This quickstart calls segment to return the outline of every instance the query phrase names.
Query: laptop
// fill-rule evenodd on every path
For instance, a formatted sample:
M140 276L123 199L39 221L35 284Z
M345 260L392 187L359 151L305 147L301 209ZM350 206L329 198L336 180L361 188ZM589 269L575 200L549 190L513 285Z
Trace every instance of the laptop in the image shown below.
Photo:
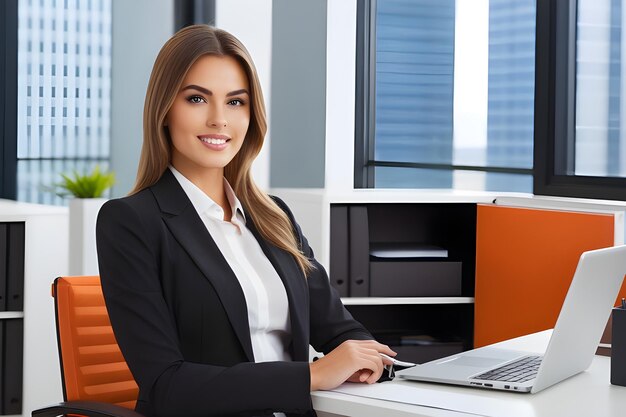
M396 376L409 380L441 383L525 393L535 393L587 369L590 365L626 273L626 245L584 252L581 256L545 353L541 356L527 352L506 350L493 347L480 348L433 361L408 369L397 372Z

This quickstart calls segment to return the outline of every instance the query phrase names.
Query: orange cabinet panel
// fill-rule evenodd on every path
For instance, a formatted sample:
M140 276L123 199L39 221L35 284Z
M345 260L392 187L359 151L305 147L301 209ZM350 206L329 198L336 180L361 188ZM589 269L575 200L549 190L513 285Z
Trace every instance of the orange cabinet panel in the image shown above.
M554 327L561 306L574 273L580 254L585 251L614 245L614 214L589 213L487 205L478 205L477 212L475 303L474 343L477 347ZM626 294L623 286L620 294Z

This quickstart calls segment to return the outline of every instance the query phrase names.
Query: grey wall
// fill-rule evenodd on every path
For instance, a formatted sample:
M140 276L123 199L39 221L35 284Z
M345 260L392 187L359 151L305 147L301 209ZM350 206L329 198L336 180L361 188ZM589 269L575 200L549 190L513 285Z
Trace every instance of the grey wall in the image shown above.
M173 34L174 20L173 0L135 0L129 1L115 0L112 5L112 70L111 139L111 169L115 171L117 182L112 191L112 196L117 197L127 194L134 184L142 140L142 119L144 98L151 69L158 52L167 39Z
M272 43L271 110L270 187L287 187L310 188L324 187L325 171L326 85L326 29L327 5L326 0L274 0L272 12ZM349 98L346 105L351 105L353 98Z

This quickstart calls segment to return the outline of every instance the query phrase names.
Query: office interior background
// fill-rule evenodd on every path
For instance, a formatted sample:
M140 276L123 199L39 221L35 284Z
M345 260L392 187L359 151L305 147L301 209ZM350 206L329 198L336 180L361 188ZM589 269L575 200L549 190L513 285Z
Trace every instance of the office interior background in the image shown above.
M600 210L598 200L622 200L601 205L618 213L605 216L606 230L588 227L606 240L589 242L576 227L561 227L572 235L549 236L508 254L506 276L515 283L520 264L545 265L546 274L560 275L547 267L567 268L566 262L553 262L549 238L600 246L624 243L623 209L626 198L626 114L622 23L625 11L620 0L0 0L0 198L61 206L69 203L50 190L62 173L90 171L95 166L115 171L117 182L106 197L122 197L133 187L141 145L144 96L153 62L163 43L178 29L191 23L210 23L234 33L249 49L258 69L268 111L269 130L265 146L252 168L257 184L271 192L297 189L299 200L289 202L322 265L330 266L330 205L348 212L347 205L371 210L372 239L362 241L403 242L413 239L445 236L442 245L457 251L450 259L465 266L451 305L403 304L384 309L352 301L351 310L396 326L418 312L430 331L449 327L468 349L474 344L474 328L496 328L483 318L496 316L474 308L474 295L502 280L475 280L475 266L484 265L487 251L477 250L478 222L475 206L503 195L529 197L536 195L585 198L593 200L559 199L545 211ZM29 214L24 258L31 259L23 279L31 295L10 320L24 321L24 411L59 398L61 390L57 353L41 347L54 345L53 307L48 287L52 277L68 273L68 213L63 207L52 207L48 215ZM502 300L508 304L517 295L516 313L535 303L535 293L550 293L549 287L518 288ZM360 201L340 196L355 189L374 189ZM497 230L485 240L504 248L512 243L499 243ZM432 319L439 308L448 312L444 322ZM524 231L534 232L538 224L531 219ZM389 235L387 219L400 225ZM324 194L313 203L307 191ZM536 271L532 272L538 283L549 281ZM551 320L542 310L537 312L538 319ZM527 331L520 325L511 331Z
M61 173L90 171L95 165L115 171L118 182L108 196L122 196L130 190L135 176L142 135L141 119L144 95L151 66L160 46L176 29L193 22L212 23L238 35L254 56L264 87L270 124L266 147L255 164L255 177L263 188L425 188L500 191L617 199L626 197L626 131L621 126L625 113L622 57L622 9L621 0L491 0L225 1L13 0L5 3L6 15L17 14L2 30L6 48L2 77L4 117L0 197L45 204L67 204L50 189Z

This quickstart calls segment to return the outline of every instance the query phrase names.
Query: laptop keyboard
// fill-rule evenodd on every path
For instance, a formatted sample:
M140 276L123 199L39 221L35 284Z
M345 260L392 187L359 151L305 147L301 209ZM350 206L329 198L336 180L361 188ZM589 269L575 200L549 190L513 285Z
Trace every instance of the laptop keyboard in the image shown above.
M525 382L534 378L538 371L542 358L541 356L527 356L503 366L496 368L474 377L474 379L509 382Z

